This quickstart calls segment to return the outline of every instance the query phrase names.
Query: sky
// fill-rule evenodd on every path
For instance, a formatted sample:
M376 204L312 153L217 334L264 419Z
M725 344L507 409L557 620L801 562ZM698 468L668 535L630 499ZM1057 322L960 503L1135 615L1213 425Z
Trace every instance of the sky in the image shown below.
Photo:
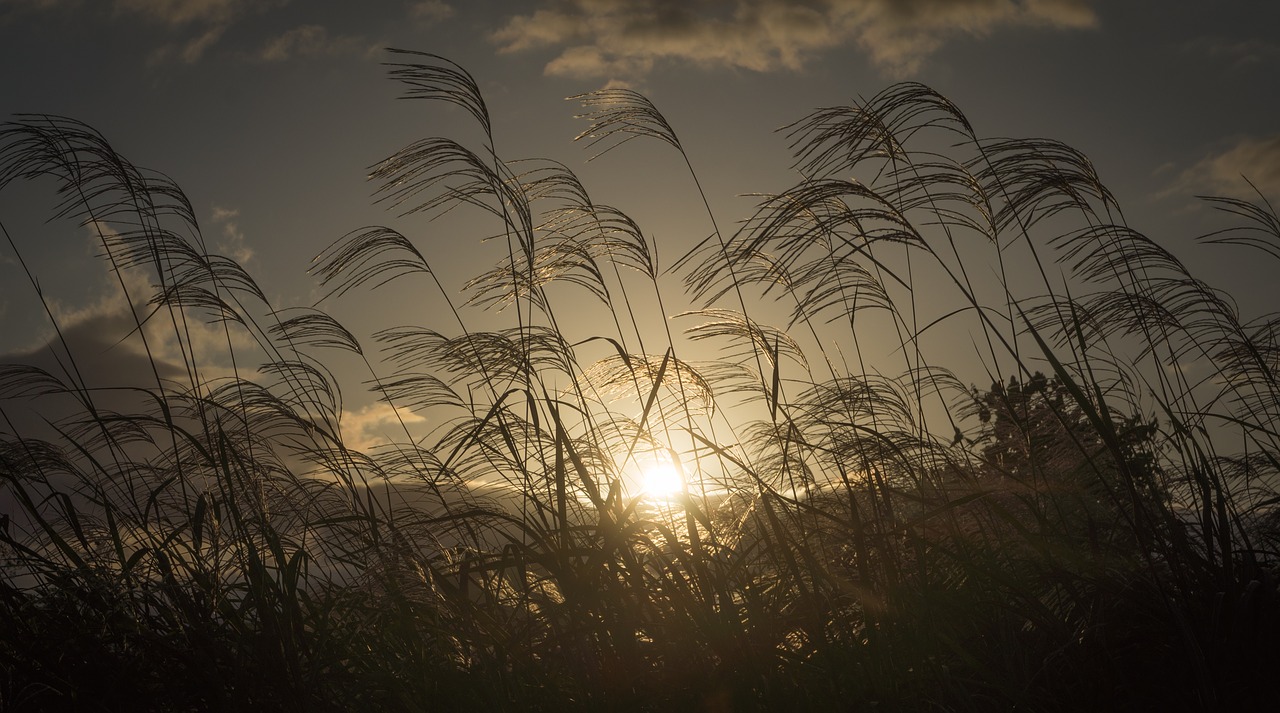
M707 235L706 219L676 155L632 144L597 161L571 140L584 126L565 97L604 87L630 87L646 93L676 129L717 215L727 225L750 214L753 192L781 191L795 181L786 140L774 131L818 107L845 104L902 80L925 82L959 105L981 136L1052 137L1084 151L1118 198L1130 223L1193 264L1210 283L1229 287L1247 312L1270 311L1280 290L1250 252L1197 245L1193 236L1222 226L1221 217L1192 198L1202 194L1254 197L1245 177L1272 202L1280 200L1280 4L1261 1L1127 0L526 0L0 0L0 121L21 113L61 114L93 125L132 163L165 172L186 190L212 247L242 262L276 306L310 305L320 294L306 266L328 243L363 225L390 223L421 240L423 251L452 289L495 260L475 239L489 233L460 219L427 224L397 217L373 201L368 167L416 139L440 134L474 142L479 136L460 111L395 100L402 90L386 78L387 46L447 56L474 75L489 105L498 152L506 157L554 157L578 171L597 200L627 209L670 257ZM34 270L63 326L105 353L129 321L85 227L45 221L56 199L48 182L0 190L0 220ZM39 361L50 337L49 326L8 244L0 242L0 359ZM363 297L340 316L360 333L369 314L424 323L412 301ZM143 367L118 350L100 361L104 373ZM366 399L351 398L351 412L386 419Z

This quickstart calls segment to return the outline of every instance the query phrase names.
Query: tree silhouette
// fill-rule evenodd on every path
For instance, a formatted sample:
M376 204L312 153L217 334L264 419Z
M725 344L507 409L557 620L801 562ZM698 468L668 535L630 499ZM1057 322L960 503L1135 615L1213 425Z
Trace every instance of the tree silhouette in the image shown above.
M1058 378L1036 372L1023 383L1013 376L1007 383L994 382L989 390L972 389L976 413L984 428L975 442L980 459L979 474L989 484L998 484L998 490L1013 493L1036 514L1042 525L1050 526L1069 537L1086 536L1094 548L1105 533L1108 539L1127 529L1120 526L1135 514L1120 504L1127 502L1138 508L1165 498L1155 452L1156 422L1137 414L1113 416L1117 439L1109 445L1067 388Z

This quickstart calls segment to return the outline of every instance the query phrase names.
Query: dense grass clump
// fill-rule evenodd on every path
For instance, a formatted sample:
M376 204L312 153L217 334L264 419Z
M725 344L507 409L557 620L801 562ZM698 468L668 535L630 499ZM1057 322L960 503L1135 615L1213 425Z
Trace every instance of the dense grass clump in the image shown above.
M857 105L818 110L786 128L801 179L784 193L758 196L757 210L729 234L707 207L706 239L663 271L650 238L620 209L597 203L564 164L498 157L487 107L467 72L435 55L398 53L390 72L415 97L461 106L478 124L477 146L428 137L373 167L377 196L403 216L467 210L490 223L498 260L456 296L436 280L430 242L382 225L352 230L311 262L325 299L304 309L274 307L242 265L207 250L189 202L168 178L134 167L88 126L52 116L19 116L0 130L0 187L56 178L62 216L93 229L137 326L126 342L151 369L131 384L92 383L54 308L49 363L0 363L0 708L11 710L847 709L948 710L1232 709L1269 700L1267 681L1280 663L1275 508L1280 460L1280 324L1274 315L1246 322L1226 295L1196 279L1173 254L1129 225L1085 156L1055 141L981 139L951 102L921 84L898 84ZM663 145L689 174L694 205L707 206L675 130L641 94L615 88L583 95L584 140L606 151L632 139ZM438 293L422 324L384 325L358 336L323 309L355 290L400 289L415 280ZM366 386L402 419L403 438L362 450L348 443L339 381ZM1266 202L1209 199L1239 226L1207 238L1277 253L1280 223ZM673 495L644 494L637 472L659 462L680 478ZM25 267L23 237L5 231L9 255ZM575 318L585 299L605 320Z

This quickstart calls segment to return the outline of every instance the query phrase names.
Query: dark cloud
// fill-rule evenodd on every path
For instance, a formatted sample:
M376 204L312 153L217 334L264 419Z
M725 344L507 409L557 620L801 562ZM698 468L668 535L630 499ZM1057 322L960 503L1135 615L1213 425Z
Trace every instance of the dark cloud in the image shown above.
M133 319L122 312L96 314L64 326L60 336L51 334L46 342L0 356L0 369L11 366L34 367L48 373L71 389L88 388L96 408L123 411L151 406L129 389L146 388L154 390L157 386L156 375L165 380L173 381L182 379L186 373L179 364L160 358L150 358L139 347L137 336L129 337ZM49 425L70 416L80 417L86 414L72 395L45 394L30 398L0 398L0 409L6 418L0 431L15 430L20 437L54 438L55 434ZM7 379L5 383L20 393L25 386Z
M124 269L117 278L103 259L98 276L89 278L91 298L69 302L47 293L42 297L58 328L49 325L38 335L10 335L26 344L0 352L0 363L34 365L64 380L93 388L137 387L155 388L157 374L161 379L189 383L185 364L194 360L204 380L231 374L230 349L242 355L255 354L256 344L240 325L211 322L193 310L176 329L167 308L158 311L149 302L156 291L152 274L140 268ZM216 209L214 221L235 229L229 222L235 211ZM89 226L92 240L97 241L96 231L113 237L111 227L96 222Z
M766 71L801 68L811 56L823 50L851 43L859 45L879 68L893 75L915 73L921 62L949 39L959 35L980 36L1006 27L1083 28L1095 26L1097 19L1088 0L812 0L702 0L696 3L671 0L553 0L541 3L533 12L511 17L490 36L502 52L517 52L539 48L559 49L559 54L545 66L547 74L585 78L640 78L659 61L680 61L703 65Z

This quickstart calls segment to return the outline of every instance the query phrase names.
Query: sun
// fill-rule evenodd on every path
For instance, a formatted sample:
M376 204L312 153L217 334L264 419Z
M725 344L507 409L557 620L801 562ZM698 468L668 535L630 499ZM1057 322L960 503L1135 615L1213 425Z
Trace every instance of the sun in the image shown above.
M686 490L686 477L677 455L664 448L653 449L634 453L628 459L628 463L624 469L631 490L646 500L675 503Z
M680 507L684 494L688 492L688 478L679 457L670 449L652 445L648 448L631 452L619 456L619 462L623 464L621 470L627 491L636 497L663 508Z
M674 499L681 494L684 488L684 481L683 474L678 465L668 460L655 459L652 463L646 464L641 471L640 484L642 490L649 498L668 500Z

